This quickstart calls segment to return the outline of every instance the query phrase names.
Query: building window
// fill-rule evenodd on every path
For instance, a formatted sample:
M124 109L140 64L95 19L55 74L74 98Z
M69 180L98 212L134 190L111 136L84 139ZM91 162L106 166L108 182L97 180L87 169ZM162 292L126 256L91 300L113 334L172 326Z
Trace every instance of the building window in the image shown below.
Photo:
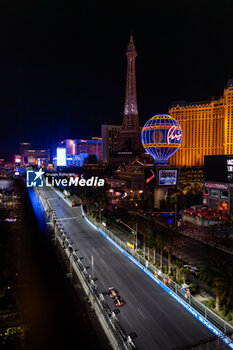
M228 197L228 191L221 191L221 198L223 199L227 199Z
M215 189L211 189L210 192L210 196L213 197L218 198L219 196L219 191Z

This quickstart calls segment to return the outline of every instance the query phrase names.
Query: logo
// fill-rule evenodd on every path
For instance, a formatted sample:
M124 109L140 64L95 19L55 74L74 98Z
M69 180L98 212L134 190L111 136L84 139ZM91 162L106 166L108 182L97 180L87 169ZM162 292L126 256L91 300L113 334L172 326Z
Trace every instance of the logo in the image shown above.
M50 174L46 173L41 169L37 171L28 170L26 180L27 178L27 187L44 187L42 186L62 187L60 188L75 186L87 186L100 187L104 186L105 181L104 179L100 179L97 177L92 176L91 178L85 179L83 175L70 174L56 173Z
M44 173L41 168L39 171L35 171L29 170L27 172L27 187L42 187L44 183L44 177L43 175Z
M173 143L181 142L182 136L182 132L180 127L176 126L172 126L169 130L167 136L167 142L168 144ZM175 140L175 142L172 141Z

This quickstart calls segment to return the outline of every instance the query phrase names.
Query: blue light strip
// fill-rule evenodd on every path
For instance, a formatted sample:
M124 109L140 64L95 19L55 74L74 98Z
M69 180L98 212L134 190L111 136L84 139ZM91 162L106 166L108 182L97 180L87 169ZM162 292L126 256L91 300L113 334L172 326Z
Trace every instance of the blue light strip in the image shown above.
M119 250L129 259L135 264L165 291L178 302L188 311L200 322L205 326L215 335L222 338L221 340L226 344L227 344L230 349L233 349L233 344L230 338L227 337L220 331L202 316L193 308L177 295L172 291L158 279L146 268L142 265L134 258L124 250L116 243L105 233L100 229L99 229L93 224L88 220L82 208L82 212L86 221L96 230L98 231L106 238Z

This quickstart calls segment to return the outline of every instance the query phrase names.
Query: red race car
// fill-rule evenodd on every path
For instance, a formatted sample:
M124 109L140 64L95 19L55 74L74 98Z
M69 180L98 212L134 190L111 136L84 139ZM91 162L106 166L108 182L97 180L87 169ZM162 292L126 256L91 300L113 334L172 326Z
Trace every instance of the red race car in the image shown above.
M118 307L123 306L125 305L125 301L119 296L118 296L114 298L113 297L113 302L114 306Z

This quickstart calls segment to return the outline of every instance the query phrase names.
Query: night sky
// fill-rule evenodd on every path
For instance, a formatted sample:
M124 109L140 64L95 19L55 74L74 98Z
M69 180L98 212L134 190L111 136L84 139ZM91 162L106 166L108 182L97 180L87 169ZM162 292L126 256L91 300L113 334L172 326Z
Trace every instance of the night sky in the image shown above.
M100 125L105 122L120 124L123 116L126 70L126 58L125 53L132 29L138 55L136 63L139 117L141 125L154 114L167 113L169 105L175 100L198 101L221 95L228 79L233 77L233 0L207 1L203 0L126 2L112 1L26 1L0 0L0 112L1 124L0 157L9 157L19 152L19 141L32 142L33 148L52 148L56 146L57 141L63 138L85 138L102 135Z

